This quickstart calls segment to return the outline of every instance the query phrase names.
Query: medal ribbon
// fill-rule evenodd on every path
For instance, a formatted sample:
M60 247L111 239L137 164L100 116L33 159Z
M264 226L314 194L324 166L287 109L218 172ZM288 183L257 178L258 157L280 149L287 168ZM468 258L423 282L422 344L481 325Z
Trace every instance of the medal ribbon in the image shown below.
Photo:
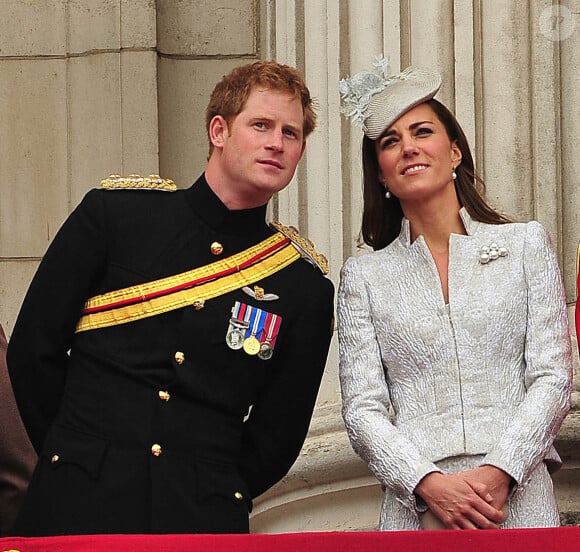
M269 312L268 312L265 320L264 327L268 329L262 335L262 339L260 340L261 344L265 343L269 344L270 335L272 330L272 318L277 315L275 315Z
M248 306L248 318L249 326L246 332L246 338L259 336L262 333L264 325L264 321L266 316L266 312L262 310L252 306Z
M234 305L234 307L232 311L232 318L235 320L240 320L239 313L240 315L241 303L238 301L236 301Z
M245 313L247 306L246 304L236 301L232 310L232 316L230 320L229 329L230 330L238 329L239 331L242 327L244 330L248 327L248 323L245 319Z
M278 334L282 319L280 316L273 314L268 327L267 334L265 342L273 349L274 349L275 342Z
M236 300L233 313L233 321L235 326L235 321L243 322L247 322L246 317L246 311L247 305Z

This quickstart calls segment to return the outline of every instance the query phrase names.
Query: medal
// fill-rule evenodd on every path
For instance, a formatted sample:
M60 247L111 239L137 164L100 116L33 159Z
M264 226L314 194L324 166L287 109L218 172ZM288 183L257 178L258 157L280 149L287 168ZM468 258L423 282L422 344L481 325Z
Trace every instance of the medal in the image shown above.
M259 352L258 353L258 357L262 360L269 360L273 355L274 345L278 334L282 319L280 316L270 313L268 313L264 327L268 329L265 332L265 340L261 343Z
M255 355L259 353L260 349L260 343L256 337L250 336L244 340L243 344L243 348L246 353L250 355Z
M250 334L245 340L243 344L243 348L246 353L250 355L256 355L260 350L260 341L255 337L263 331L263 322L266 317L266 312L260 309L254 307L248 306L249 315L249 319L251 327Z
M282 318L279 316L250 305L236 301L232 310L232 314L226 335L226 345L233 350L243 349L245 353L251 356L256 356L262 360L269 360L273 355L274 346L279 330Z
M258 357L262 360L269 360L273 355L273 351L269 344L265 342L260 345L259 353L258 351Z
M250 324L243 319L245 310L245 306L237 301L232 310L232 315L226 336L226 343L228 347L234 350L242 349L246 330Z
M234 350L238 350L242 348L244 343L244 333L237 328L234 328L229 330L226 336L226 342L229 347Z

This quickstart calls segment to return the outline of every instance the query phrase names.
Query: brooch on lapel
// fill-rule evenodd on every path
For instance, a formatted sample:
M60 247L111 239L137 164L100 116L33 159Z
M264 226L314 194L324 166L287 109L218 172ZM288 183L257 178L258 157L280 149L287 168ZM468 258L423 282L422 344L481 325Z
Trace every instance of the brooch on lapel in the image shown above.
M479 262L482 264L486 264L501 257L506 257L508 254L508 249L502 246L498 246L494 241L488 246L481 246L479 253Z

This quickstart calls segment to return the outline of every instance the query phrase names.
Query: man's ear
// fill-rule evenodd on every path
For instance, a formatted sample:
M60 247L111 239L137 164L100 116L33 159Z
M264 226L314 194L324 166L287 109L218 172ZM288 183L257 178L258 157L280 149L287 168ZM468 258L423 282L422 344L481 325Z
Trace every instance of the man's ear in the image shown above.
M209 124L208 131L209 138L212 145L217 148L222 148L228 136L228 124L226 120L220 115L215 115L211 120Z

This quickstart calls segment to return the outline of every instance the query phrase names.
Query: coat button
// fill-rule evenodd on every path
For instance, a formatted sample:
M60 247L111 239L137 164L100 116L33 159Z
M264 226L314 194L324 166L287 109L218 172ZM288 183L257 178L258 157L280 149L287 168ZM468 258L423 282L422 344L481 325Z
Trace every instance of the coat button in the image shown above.
M241 492L237 491L234 493L234 497L238 500L243 500L243 494Z
M183 352L179 351L177 351L174 356L175 360L178 364L183 364L183 363L185 360L185 356Z
M151 448L151 451L154 456L159 457L162 453L162 449L160 445L158 444L153 444Z
M210 250L213 255L220 255L223 251L223 245L215 240L210 246Z
M164 390L160 390L158 393L159 399L165 402L169 401L169 400L171 396L169 392Z
M56 453L55 455L53 455L51 459L51 463L55 463L59 461L59 457Z

